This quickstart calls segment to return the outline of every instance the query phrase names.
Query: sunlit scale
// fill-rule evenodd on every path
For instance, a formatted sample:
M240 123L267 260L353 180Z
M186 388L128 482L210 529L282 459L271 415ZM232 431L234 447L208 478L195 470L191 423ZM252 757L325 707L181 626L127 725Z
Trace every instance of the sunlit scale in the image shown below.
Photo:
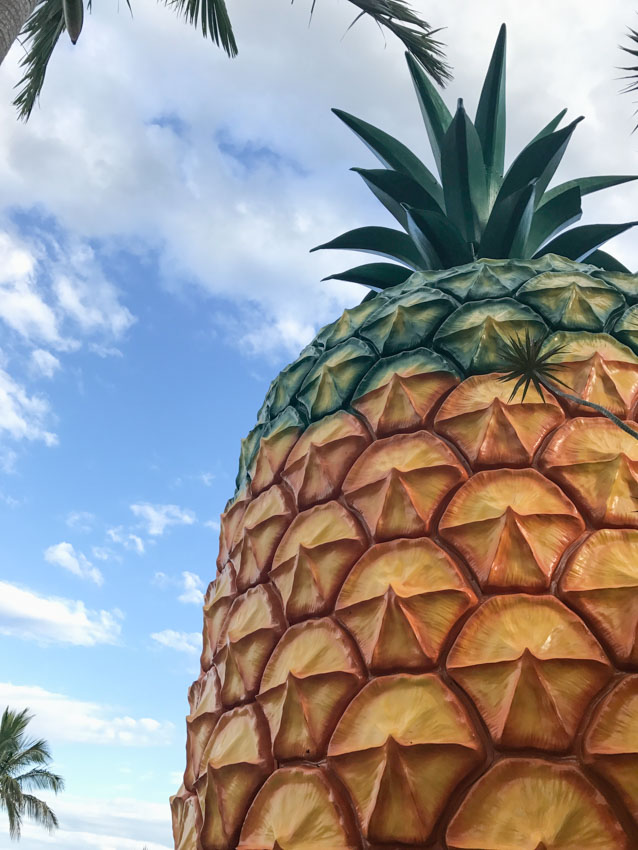
M291 767L278 770L268 779L257 795L247 815L237 850L289 850L295 848L306 850L357 850L360 846L348 804L342 797L338 788L326 771L317 767Z
M328 752L329 762L350 792L365 836L372 842L398 841L413 844L426 841L452 790L484 758L483 746L459 700L436 675L400 675L377 678L368 684L348 706L332 737Z
M199 801L202 814L201 843L204 848L223 848L227 850L235 846L244 817L256 791L274 768L267 724L261 712L252 704L233 709L221 717L206 746L198 772L199 776L195 788Z
M407 59L441 183L419 158L389 134L337 109L336 114L380 158L382 167L355 169L401 228L361 227L323 246L375 252L397 263L377 260L333 276L370 287L366 297L329 325L275 378L241 447L235 493L221 519L218 575L205 594L201 672L189 690L184 783L172 801L175 850L638 850L638 440L603 415L607 411L629 423L638 415L638 279L599 247L601 238L630 225L595 225L560 233L580 214L582 195L632 179L624 175L554 183L552 177L576 123L560 128L560 115L505 169L504 59L505 31L501 31L473 123L461 103L452 115L416 60ZM546 385L525 384L532 366L524 352L537 358Z
M191 791L198 776L204 749L223 710L219 677L216 669L212 668L198 678L189 689L189 700L191 712L187 718L186 768L184 776L184 784Z
M288 457L282 476L293 491L300 509L306 508L323 501L334 498L338 495L345 476L354 462L371 441L371 437L367 429L359 419L351 414L340 411L310 426L296 444Z
M471 789L450 824L446 836L449 850L630 850L627 838L602 795L574 765L554 763L538 759L504 759L494 765Z
M483 587L493 589L516 588L534 591L547 589L555 568L566 547L583 533L584 524L574 506L557 487L535 470L503 470L483 471L475 475L459 489L451 501L439 523L440 535L464 556Z
M449 556L427 538L397 540L373 545L352 569L338 597L335 614L355 637L368 667L376 673L412 668L422 670L435 665L442 647L452 628L463 614L476 604L476 597Z
M605 419L578 418L566 423L556 431L540 457L540 468L566 490L576 503L596 525L638 527L638 513L636 507L638 496L638 440L622 431L612 422ZM638 423L628 422L630 426L638 430Z
M596 709L585 736L584 745L585 757L599 773L617 789L634 818L638 823L638 675L633 675L622 678Z
M313 614L326 613L332 609L338 590L351 567L367 546L366 536L358 520L336 501L314 507L298 515L288 529L277 549L270 572L271 579L281 594L288 622L294 622Z
M447 669L470 696L480 712L495 742L507 748L535 748L560 751L568 748L572 742L584 712L594 696L610 679L613 670L597 641L573 612L552 596L539 597L516 594L488 599L468 620L448 655Z
M345 707L362 684L365 674L352 638L338 625L328 618L290 627L274 651L263 676L258 701L266 716L270 727L275 756L279 759L308 758L313 761L324 755L328 739Z
M437 355L423 348L380 360L368 373L358 387L352 402L352 407L365 417L378 437L405 431L412 431L425 426L432 411L442 396L458 383L458 379L451 365Z
M560 583L560 595L573 607L578 610L621 664L638 665L638 530L625 529L607 530L594 532L571 557Z
M544 351L559 346L565 346L552 361L561 366L554 373L567 386L562 388L586 400L602 405L621 418L626 419L633 411L638 395L638 359L629 348L607 335L580 332L576 333L561 332L549 337L544 346ZM573 416L596 415L596 411L581 405L567 402Z
M251 502L237 527L230 552L230 557L235 569L238 590L244 590L261 579L262 575L269 566L277 546L295 513L294 503L288 491L278 485L274 485Z
M436 415L434 427L437 432L458 446L466 456L474 468L504 466L529 466L535 453L545 436L557 427L564 419L563 411L551 394L545 393L544 400L532 386L524 400L520 394L511 400L512 386L501 382L499 373L468 378L448 396Z
M347 502L361 513L370 531L378 541L403 536L420 536L429 532L432 518L442 500L452 488L466 479L467 474L459 459L440 439L424 431L412 434L398 435L375 441L357 460L344 481L343 490Z
M201 666L206 671L211 667L223 625L233 600L237 592L235 574L232 564L228 563L219 571L217 580L209 585L204 601L203 648L201 659Z
M215 662L221 681L221 697L223 704L227 706L235 704L253 696L256 692L265 666L275 645L286 626L279 597L271 586L261 585L249 590L233 602L220 637Z

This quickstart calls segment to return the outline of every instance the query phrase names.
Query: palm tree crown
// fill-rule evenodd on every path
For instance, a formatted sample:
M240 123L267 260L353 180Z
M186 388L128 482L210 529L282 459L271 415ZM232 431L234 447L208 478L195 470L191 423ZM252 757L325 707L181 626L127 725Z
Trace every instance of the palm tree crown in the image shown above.
M52 760L47 741L30 739L26 735L26 729L32 718L27 709L20 711L14 711L6 707L0 721L0 809L6 810L11 838L19 839L21 834L22 818L26 816L51 831L59 825L54 813L47 804L29 792L36 790L52 790L56 793L64 788L64 783L61 777L49 771L46 766Z

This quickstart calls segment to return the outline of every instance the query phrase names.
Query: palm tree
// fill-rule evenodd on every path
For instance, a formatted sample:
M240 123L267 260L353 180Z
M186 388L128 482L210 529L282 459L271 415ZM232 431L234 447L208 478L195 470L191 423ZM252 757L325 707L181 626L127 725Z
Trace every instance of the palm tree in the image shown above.
M26 737L26 729L32 718L27 709L20 712L11 710L7 707L4 711L0 723L0 808L6 811L8 817L10 837L19 840L21 833L22 818L25 816L51 831L59 825L54 813L46 803L28 792L35 790L52 790L56 793L64 788L63 779L45 768L51 759L47 742L43 740L34 740Z
M84 11L84 0L0 0L0 64L4 59L7 51L16 38L26 41L26 51L20 65L25 69L24 75L18 84L21 88L14 102L20 118L28 120L43 85L48 64L60 36L66 30L74 44L81 33ZM401 40L408 51L414 55L437 83L444 84L451 76L443 54L442 45L434 36L439 31L434 29L412 10L405 0L349 0L359 10L354 22L366 14ZM194 26L201 28L203 36L208 36L231 57L237 55L238 49L225 0L163 0ZM86 0L87 10L91 10L92 0ZM312 0L311 16L316 1ZM131 11L130 0L125 1Z

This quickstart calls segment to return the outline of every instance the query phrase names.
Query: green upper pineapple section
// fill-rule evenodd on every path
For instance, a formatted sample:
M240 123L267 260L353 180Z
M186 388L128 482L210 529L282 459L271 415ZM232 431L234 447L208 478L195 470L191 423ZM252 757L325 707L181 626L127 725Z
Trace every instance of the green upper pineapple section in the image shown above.
M504 171L506 117L505 110L505 60L506 30L502 25L483 86L474 122L468 117L461 99L453 116L417 61L407 53L408 63L440 181L413 152L391 135L341 110L333 110L382 162L384 169L354 169L404 230L362 226L315 248L347 249L383 255L401 264L372 262L330 277L357 282L378 290L401 283L415 270L445 269L472 262L481 257L524 259L556 254L579 262L588 261L608 270L627 273L627 269L599 248L604 243L637 223L599 224L567 228L582 216L581 200L584 195L637 178L630 176L599 176L574 179L548 189L579 119L559 129L565 110L544 127ZM490 288L488 281L476 285Z
M502 371L502 340L530 335L533 339L564 342L571 331L588 331L613 336L638 354L638 275L614 272L549 254L533 260L482 260L447 270L415 272L402 283L368 295L361 304L345 310L337 320L323 328L312 343L273 380L258 416L257 425L242 442L237 486L239 490L250 480L260 441L291 428L301 428L340 409L349 410L358 397L374 388L388 374L398 371L407 374L412 370L447 372L462 378L472 374Z

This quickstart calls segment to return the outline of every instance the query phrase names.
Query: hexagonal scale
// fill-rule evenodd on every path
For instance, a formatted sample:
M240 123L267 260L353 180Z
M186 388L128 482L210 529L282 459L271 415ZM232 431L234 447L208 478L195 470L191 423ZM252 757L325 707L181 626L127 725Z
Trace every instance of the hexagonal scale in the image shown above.
M447 661L448 671L474 701L496 744L509 748L534 748L562 752L571 745L583 715L591 700L610 679L612 670L600 646L583 623L573 612L552 596L540 597L516 594L489 598L467 621L449 653Z
M370 669L376 673L412 668L422 670L435 665L442 646L450 631L459 618L476 603L476 597L449 556L428 538L396 540L372 546L352 569L338 597L335 614L354 636Z
M462 554L484 588L541 591L546 589L563 552L584 531L584 523L573 505L557 486L532 469L518 470L502 469L477 473L459 489L452 499L439 523L439 534Z
M347 502L361 513L368 527L378 541L407 536L420 536L429 532L432 518L441 501L453 487L467 478L467 473L455 454L438 437L423 431L412 434L402 434L376 441L357 460L344 481L343 490Z

